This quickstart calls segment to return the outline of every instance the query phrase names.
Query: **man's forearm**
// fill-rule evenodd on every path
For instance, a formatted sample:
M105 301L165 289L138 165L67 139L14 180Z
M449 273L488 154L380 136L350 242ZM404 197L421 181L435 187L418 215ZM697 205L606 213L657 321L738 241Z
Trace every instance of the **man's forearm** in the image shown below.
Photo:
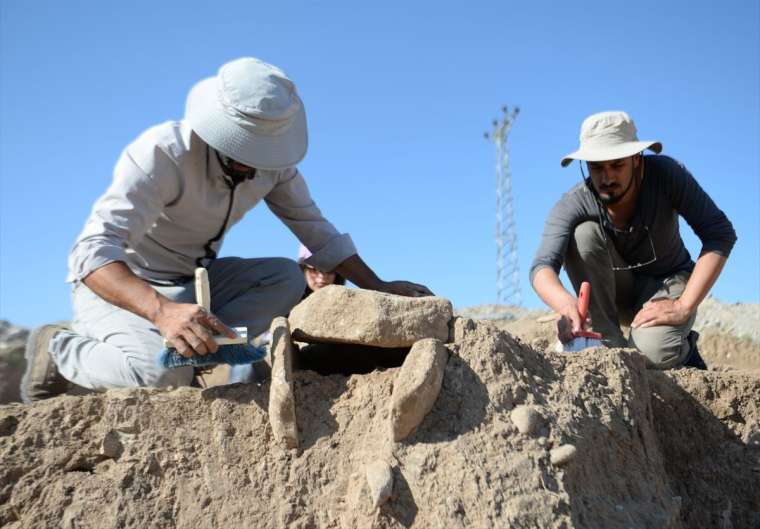
M384 283L358 255L354 254L342 262L334 271L361 288L372 290L382 290Z
M406 281L382 281L372 270L356 253L345 260L333 270L359 287L363 289L373 290L390 294L413 297L428 296L435 295L426 286Z
M707 252L700 256L697 261L694 269L680 298L680 302L690 313L694 312L710 290L719 276L725 264L727 258L715 252Z
M138 277L122 262L117 261L106 265L94 271L84 278L83 282L96 294L110 303L140 316L154 323L164 303L170 301L160 294L147 283Z
M565 289L560 280L558 274L551 268L545 267L538 270L535 274L533 280L533 288L539 296L550 308L556 312L561 312L562 308L568 305L575 305L577 302L575 297Z

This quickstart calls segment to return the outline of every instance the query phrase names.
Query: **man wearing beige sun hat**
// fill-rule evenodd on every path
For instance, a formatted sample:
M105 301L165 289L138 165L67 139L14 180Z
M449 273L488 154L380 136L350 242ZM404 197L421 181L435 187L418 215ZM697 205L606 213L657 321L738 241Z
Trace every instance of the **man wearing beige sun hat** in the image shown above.
M561 159L563 168L578 160L583 181L563 195L549 214L541 241L530 271L531 284L543 301L558 313L565 326L576 332L587 329L580 316L576 297L564 288L558 276L560 267L564 266L576 293L584 280L591 283L589 312L593 329L602 334L604 345L636 348L645 355L649 366L664 369L683 366L704 367L696 346L697 334L691 330L698 306L717 279L737 239L731 223L682 164L671 158L660 154L663 148L659 141L639 141L633 120L624 112L612 111L591 115L581 124L580 148ZM702 248L695 264L679 233L679 216L683 217L701 240ZM625 338L620 324L631 324L630 336ZM656 154L643 156L645 149Z
M431 295L425 286L404 281L382 281L360 258L350 236L337 230L318 209L297 166L307 151L306 113L294 84L281 69L249 56L222 65L217 74L194 85L187 99L185 118L151 127L125 149L115 167L113 182L96 203L69 256L69 280L73 286L74 318L71 327L46 325L32 332L26 350L27 367L21 390L25 402L54 396L73 384L93 390L138 386L188 385L194 376L192 367L168 369L157 364L156 357L167 337L182 356L205 355L218 349L213 333L232 335L231 326L245 326L252 337L264 331L274 317L287 314L304 294L304 277L296 261L283 258L218 257L225 233L261 200L312 253L305 263L320 270L338 273L360 287L408 296ZM210 312L196 305L193 277L196 267L207 268L211 294ZM257 233L248 236L251 253L257 253Z

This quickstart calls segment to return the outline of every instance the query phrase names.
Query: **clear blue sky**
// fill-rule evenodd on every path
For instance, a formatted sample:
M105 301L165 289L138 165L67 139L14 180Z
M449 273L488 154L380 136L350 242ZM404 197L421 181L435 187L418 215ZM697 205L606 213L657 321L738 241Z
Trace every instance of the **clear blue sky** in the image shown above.
M759 8L756 0L737 1L445 2L271 2L133 1L129 2L1 0L0 5L1 70L0 91L0 317L26 326L71 317L69 287L64 283L67 254L95 200L109 185L113 166L122 149L150 125L182 117L188 88L230 59L252 55L281 66L295 80L307 108L311 147L301 168L322 211L340 230L351 233L366 261L384 278L420 281L461 307L495 301L494 152L482 136L503 103L521 105L522 111L510 137L522 287L527 307L541 306L526 279L547 212L561 194L578 180L577 167L561 170L558 160L577 146L579 124L586 115L602 110L625 109L636 119L641 139L661 139L666 153L684 162L733 222L740 239L713 294L726 301L760 301L760 163ZM261 256L296 254L297 241L265 207L260 207L229 233L222 255ZM684 226L684 238L693 256L699 253L700 241Z

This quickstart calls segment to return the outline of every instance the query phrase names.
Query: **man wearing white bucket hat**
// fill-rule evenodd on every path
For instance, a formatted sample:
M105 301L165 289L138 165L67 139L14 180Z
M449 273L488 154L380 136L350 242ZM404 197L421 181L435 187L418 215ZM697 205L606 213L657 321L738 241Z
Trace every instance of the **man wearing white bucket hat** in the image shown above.
M25 402L52 396L66 389L69 382L95 391L115 387L186 385L192 381L193 368L164 369L155 362L165 336L185 357L217 351L213 333L233 334L228 326L246 326L250 337L262 333L274 317L287 314L304 293L304 277L297 263L285 258L250 259L217 258L225 233L262 199L312 253L305 263L323 270L337 272L360 287L409 296L431 295L426 287L406 281L382 282L360 258L349 235L339 233L317 208L297 167L307 151L307 131L304 107L293 83L280 69L254 58L242 58L223 65L217 75L195 84L188 97L184 121L168 122L149 129L125 149L116 166L112 185L96 203L70 254L68 281L73 283L74 318L71 329L49 324L34 331L27 345L27 369L21 387ZM195 304L193 274L196 267L207 268L212 302L210 313Z
M558 274L563 263L576 293L584 281L591 282L590 315L594 330L602 334L603 341L607 346L635 347L645 355L649 366L664 369L685 365L704 367L696 347L697 334L691 330L698 306L717 279L737 238L730 222L683 165L669 157L661 155L662 145L657 141L639 141L633 120L623 111L595 113L581 125L580 148L562 159L563 168L578 159L583 180L562 197L549 214L540 245L530 271L531 282L539 296L567 322L574 332L584 330L576 298L563 287ZM696 264L692 260L679 234L679 215L685 219L703 243ZM625 339L620 324L631 325L630 337ZM653 151L656 155L642 156L645 149ZM588 179L583 172L584 162L589 172Z

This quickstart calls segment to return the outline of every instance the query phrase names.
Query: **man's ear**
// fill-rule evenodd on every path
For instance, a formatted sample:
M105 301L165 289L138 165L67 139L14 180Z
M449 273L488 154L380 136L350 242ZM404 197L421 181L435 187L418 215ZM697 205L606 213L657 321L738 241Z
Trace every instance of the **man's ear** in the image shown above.
M640 153L633 156L633 168L638 169L641 164L642 156L641 152Z

